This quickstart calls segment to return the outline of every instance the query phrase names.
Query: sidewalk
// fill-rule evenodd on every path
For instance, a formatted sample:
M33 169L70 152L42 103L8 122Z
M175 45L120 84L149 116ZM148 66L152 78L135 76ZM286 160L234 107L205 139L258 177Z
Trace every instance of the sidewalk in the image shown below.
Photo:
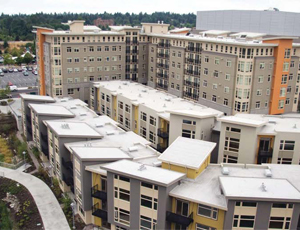
M4 173L4 177L16 181L26 187L34 198L36 204L42 219L44 226L45 230L69 230L70 228L67 221L65 216L56 198L49 187L41 180L34 176L16 170L12 170L7 168L0 167L0 176Z

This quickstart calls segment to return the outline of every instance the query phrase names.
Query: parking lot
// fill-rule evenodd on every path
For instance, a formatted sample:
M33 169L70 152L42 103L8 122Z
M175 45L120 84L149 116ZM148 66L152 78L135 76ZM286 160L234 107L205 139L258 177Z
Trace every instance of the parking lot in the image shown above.
M28 71L29 76L25 76L24 77L23 72L4 73L4 76L0 77L0 88L4 88L7 86L8 82L11 82L12 84L17 86L18 88L23 87L28 87L37 86L38 83L37 82L38 76L33 74L32 72Z

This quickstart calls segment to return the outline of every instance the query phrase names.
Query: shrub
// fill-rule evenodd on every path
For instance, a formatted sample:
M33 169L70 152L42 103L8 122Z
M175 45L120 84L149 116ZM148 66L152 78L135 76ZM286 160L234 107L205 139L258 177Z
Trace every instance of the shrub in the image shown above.
M2 106L6 106L7 105L7 101L1 101L0 104Z
M9 103L15 100L11 99L8 99L7 102L9 102ZM9 112L10 112L10 111L9 110Z
M0 200L0 229L6 229L11 230L13 226L13 224L11 220L10 221L9 213L7 209L6 204Z

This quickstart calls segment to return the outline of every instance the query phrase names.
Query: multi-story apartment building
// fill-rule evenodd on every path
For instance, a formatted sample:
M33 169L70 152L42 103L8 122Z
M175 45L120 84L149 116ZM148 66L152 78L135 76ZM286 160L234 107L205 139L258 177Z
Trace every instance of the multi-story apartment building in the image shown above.
M263 163L282 164L300 164L300 144L298 140L300 140L300 117L295 114L285 115L280 117L276 116L253 115L247 114L236 114L238 115L219 118L220 124L216 125L215 130L219 139L218 162L259 164Z
M91 108L100 114L104 114L110 117L118 123L120 127L126 130L131 130L145 138L151 142L153 147L162 152L179 136L189 137L194 139L211 140L211 131L216 121L216 118L224 114L220 111L212 109L194 102L182 99L165 92L159 91L147 86L133 82L119 81L107 81L93 84L95 88L91 90L91 100L93 103Z
M300 51L299 44L294 43L294 37L276 37L270 38L267 34L246 32L234 33L227 31L204 31L199 34L184 35L168 33L168 24L142 23L142 28L127 26L110 26L111 31L90 31L88 27L83 25L85 21L69 21L70 31L56 31L45 28L36 27L37 41L37 52L39 67L40 95L63 96L72 95L70 96L89 102L89 89L91 82L95 81L123 79L139 82L175 95L179 97L183 97L219 110L229 115L237 113L248 113L279 114L297 111L299 96L300 76L299 63Z
M106 116L98 116L78 100L46 98L49 103L44 105L39 104L45 96L22 95L23 115L32 114L34 121L31 125L36 134L34 141L38 145L38 136L45 133L42 123L46 126L49 146L49 164L53 166L54 175L59 181L62 190L66 192L70 190L74 195L79 215L86 224L113 229L246 229L299 229L300 202L299 165L280 165L276 163L286 163L286 158L280 162L268 161L261 158L261 163L274 163L259 165L235 163L210 164L215 147L222 149L224 138L229 152L238 147L239 162L251 161L251 154L255 155L255 144L261 154L269 154L267 147L271 145L274 150L273 156L285 158L291 155L291 151L298 152L297 140L297 117L291 118L287 115L283 116L240 115L219 117L214 115L213 120L217 117L211 139L219 132L219 142L215 143L209 141L183 137L175 137L170 147L161 154L151 148L151 142L131 131L125 131L116 126L117 122ZM183 113L196 117L200 114L211 116L212 109L194 110L185 110L184 103L180 105ZM241 143L227 144L231 141L225 138L239 138ZM164 117L172 117L172 113L162 111ZM49 110L57 110L58 114L56 118ZM173 108L174 114L178 116L180 109ZM32 135L27 131L27 138ZM272 140L267 143L269 136ZM276 152L279 147L278 156Z

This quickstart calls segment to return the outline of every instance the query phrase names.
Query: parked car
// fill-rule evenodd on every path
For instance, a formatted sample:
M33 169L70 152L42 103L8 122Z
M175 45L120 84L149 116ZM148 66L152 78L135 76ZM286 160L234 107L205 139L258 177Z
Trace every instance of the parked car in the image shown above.
M11 73L13 72L13 69L11 68L7 71Z
M28 71L32 71L32 67L28 67L28 69L27 67Z
M18 72L22 72L24 70L22 68L18 68Z
M36 75L38 74L36 70L35 70L33 74Z
M2 73L1 71L0 76L3 77L4 75L3 71Z
M27 71L24 71L23 74L24 76L28 76L29 75Z
M19 69L15 68L14 67L13 72L18 72L18 70Z
M14 92L14 91L18 91L18 89L16 85L11 85L13 86L9 86L11 91Z
M9 71L5 68L4 68L1 70L5 73L7 73Z

